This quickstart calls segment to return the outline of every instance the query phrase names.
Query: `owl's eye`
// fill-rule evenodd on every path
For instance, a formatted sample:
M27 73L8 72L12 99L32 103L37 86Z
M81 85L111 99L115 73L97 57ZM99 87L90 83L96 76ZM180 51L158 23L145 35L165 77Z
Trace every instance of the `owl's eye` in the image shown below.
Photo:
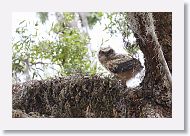
M103 54L103 50L102 52L100 49L99 54Z
M115 51L113 49L110 49L107 54L111 54Z

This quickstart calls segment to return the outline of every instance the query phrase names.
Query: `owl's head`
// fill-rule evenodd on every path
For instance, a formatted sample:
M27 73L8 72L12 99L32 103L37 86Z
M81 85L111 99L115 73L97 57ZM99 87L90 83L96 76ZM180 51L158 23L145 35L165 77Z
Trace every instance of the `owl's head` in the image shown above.
M98 55L99 60L102 61L108 60L113 56L115 55L115 51L110 47L106 47L104 48L100 48Z

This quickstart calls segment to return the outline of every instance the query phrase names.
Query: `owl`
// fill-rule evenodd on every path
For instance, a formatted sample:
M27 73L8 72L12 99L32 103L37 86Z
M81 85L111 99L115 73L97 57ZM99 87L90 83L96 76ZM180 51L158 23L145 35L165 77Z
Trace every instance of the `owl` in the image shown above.
M116 54L114 50L110 47L106 47L108 48L101 48L99 52L98 53L98 58L101 64L109 71L113 74L119 79L126 85L127 80L128 81L141 71L143 68L143 67L138 59L129 57L129 56L122 54Z

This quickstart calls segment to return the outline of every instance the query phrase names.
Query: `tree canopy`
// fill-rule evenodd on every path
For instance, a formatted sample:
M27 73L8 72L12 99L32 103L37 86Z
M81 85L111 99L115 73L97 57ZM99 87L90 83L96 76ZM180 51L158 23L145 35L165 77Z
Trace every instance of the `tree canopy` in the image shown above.
M25 20L19 23L19 27L16 30L16 35L13 37L12 46L13 53L12 58L12 65L14 81L17 82L19 81L19 75L25 74L28 78L26 80L37 79L34 77L39 77L43 78L45 76L41 73L47 72L47 70L52 69L55 71L57 76L64 75L69 75L76 72L86 73L91 74L95 74L96 70L96 64L93 65L91 64L90 55L88 51L88 46L90 38L87 32L83 31L80 27L72 26L72 22L77 23L83 27L80 19L77 18L77 14L73 13L54 13L57 18L52 24L47 33L45 34L49 36L44 37L41 33L40 35L39 27L42 27L48 19L48 13L46 12L37 13L42 23L38 21L32 23ZM101 13L92 13L87 17L90 27L91 27L102 17ZM46 75L46 79L49 75Z

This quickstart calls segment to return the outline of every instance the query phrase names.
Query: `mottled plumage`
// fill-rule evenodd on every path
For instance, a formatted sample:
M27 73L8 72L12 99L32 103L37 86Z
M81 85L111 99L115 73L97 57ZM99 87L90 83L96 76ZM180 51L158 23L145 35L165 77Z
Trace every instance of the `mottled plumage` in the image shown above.
M126 55L120 54L116 54L114 50L112 48L108 47L106 48L101 48L98 55L99 60L102 65L108 70L121 80L122 80L123 83L125 83L132 78L143 69L143 67L140 62L140 61L134 58L132 58Z

